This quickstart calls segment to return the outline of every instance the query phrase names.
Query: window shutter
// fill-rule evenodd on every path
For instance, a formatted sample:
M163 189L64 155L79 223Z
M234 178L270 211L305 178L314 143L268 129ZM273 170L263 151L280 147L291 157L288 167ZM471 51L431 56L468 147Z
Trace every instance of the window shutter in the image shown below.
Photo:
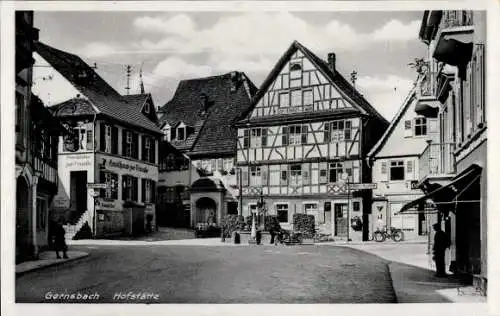
M123 201L127 200L127 193L126 195L127 189L127 185L126 187L127 176L122 176L122 199Z
M104 152L105 150L106 145L105 142L105 126L107 126L103 123L105 122L101 122L100 127L100 147L99 145L100 150Z
M151 138L151 146L150 153L151 151L150 158L150 162L154 164L156 164L156 145L157 143L155 139L153 138Z
M387 162L383 161L382 163L381 161L381 174L387 174Z
M413 135L413 133L412 120L405 120L404 125L404 137L412 137Z
M324 141L325 143L329 143L330 141L330 123L325 123L324 128Z
M138 201L138 178L136 178L134 177L132 182L133 184L133 199L134 201Z
M413 161L409 160L408 162L407 160L407 173L413 173Z
M137 159L138 159L139 155L139 145L138 143L139 137L138 133L133 133L133 140L132 138L134 151L135 154L134 158Z
M118 154L118 128L114 126L112 127L111 142L111 150L113 154Z
M141 179L141 200L143 203L146 202L146 198L145 200L146 194L146 181L148 180L144 179Z
M242 175L242 183L243 181L242 185L246 185L247 187L248 183L248 172L247 170L243 170Z
M247 129L245 130L244 130L243 147L244 148L248 148L249 146L249 130Z
M126 156L126 143L127 131L128 130L124 129L122 131L122 156Z
M143 135L141 136L142 138L142 143L141 145L142 149L141 160L145 161L146 153L146 142L147 136Z
M267 145L267 128L262 128L262 147L266 147Z
M262 168L261 172L262 178L262 185L267 185L268 179L268 173L267 166L263 166L260 168Z
M99 174L99 183L105 183L105 173L104 171L100 171ZM100 198L105 197L105 193L106 189L100 189Z
M287 127L283 127L282 130L282 145L284 146L288 145L288 129Z
M302 127L301 142L303 144L307 144L308 132L308 127L307 125L303 125Z

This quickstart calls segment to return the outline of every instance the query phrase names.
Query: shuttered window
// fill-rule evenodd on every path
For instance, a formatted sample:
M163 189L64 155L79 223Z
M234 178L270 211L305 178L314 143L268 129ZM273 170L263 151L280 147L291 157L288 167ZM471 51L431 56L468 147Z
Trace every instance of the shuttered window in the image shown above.
M262 128L262 147L267 147L267 135L268 131L267 128Z
M250 137L249 130L247 129L245 130L244 131L243 144L243 148L248 148L250 143Z
M382 163L381 161L381 174L387 174L387 162L383 161Z
M412 121L413 120L405 120L404 125L404 137L411 137L413 136Z

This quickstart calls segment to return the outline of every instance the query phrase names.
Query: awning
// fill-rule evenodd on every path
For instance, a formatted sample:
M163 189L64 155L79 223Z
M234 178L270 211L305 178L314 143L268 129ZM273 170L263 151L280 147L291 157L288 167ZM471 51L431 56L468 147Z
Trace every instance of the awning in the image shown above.
M399 213L410 213L410 211L422 213L423 212L428 212L428 208L424 207L418 207L421 205L426 205L427 200L431 199L433 204L441 204L464 203L477 202L480 200L468 201L457 201L457 198L475 182L480 178L482 168L475 164L474 164L456 176L449 184L440 187L424 196L406 204L402 207Z

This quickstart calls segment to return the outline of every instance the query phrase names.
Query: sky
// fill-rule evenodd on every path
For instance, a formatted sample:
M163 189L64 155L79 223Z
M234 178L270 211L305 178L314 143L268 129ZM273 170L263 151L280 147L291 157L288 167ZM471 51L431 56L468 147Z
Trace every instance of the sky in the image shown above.
M130 93L139 93L139 70L142 69L145 90L152 94L156 106L162 106L171 99L180 80L223 74L232 71L244 71L258 88L282 55L294 40L299 41L321 58L326 59L329 52L336 53L338 70L349 80L351 71L356 70L359 76L355 86L386 119L391 120L410 90L416 77L416 72L408 65L414 58L425 57L427 47L418 40L418 32L423 11L362 12L290 12L286 11L212 12L39 12L35 14L34 26L40 29L40 41L53 47L79 55L89 64L97 64L97 72L120 93L126 94L126 65L131 65Z

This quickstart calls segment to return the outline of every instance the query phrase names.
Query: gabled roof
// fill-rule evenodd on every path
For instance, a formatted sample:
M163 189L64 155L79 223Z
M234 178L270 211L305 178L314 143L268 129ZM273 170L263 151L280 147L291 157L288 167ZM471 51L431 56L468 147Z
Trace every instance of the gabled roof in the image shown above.
M50 108L54 115L58 117L72 116L85 115L93 115L98 113L96 111L90 102L86 99L77 97L78 98L73 98L55 105L51 106Z
M416 91L415 85L410 91L403 103L389 125L385 132L379 140L370 151L367 156L368 159L370 159L376 155L383 147L391 135L395 128L399 123L401 119L411 105L414 98Z
M234 153L236 146L237 131L231 125L248 109L253 94L257 89L243 72L232 72L221 75L180 81L173 98L158 111L164 113L160 120L160 126L167 122L173 127L183 121L192 131L186 141L171 141L176 148L187 151L191 154L207 155L211 154ZM207 96L208 110L204 111L201 97L203 93Z
M255 107L260 99L266 92L286 63L297 50L299 50L308 58L333 86L337 87L340 93L344 95L347 99L352 101L353 106L362 112L376 117L381 121L388 124L387 120L374 108L338 71L333 72L329 67L327 63L297 41L294 41L278 61L268 76L265 80L252 100L250 108L242 117L243 120L248 116Z
M136 105L129 103L104 80L88 65L79 57L75 55L53 48L38 41L36 45L36 51L57 71L88 99L94 110L98 114L102 114L131 125L141 127L151 132L157 133L161 133L158 127L138 110Z
M152 97L150 93L143 93L141 94L124 95L122 96L125 100L125 101L137 107L138 110L149 119L153 120L154 123L158 123L156 110L155 107ZM145 104L150 100L151 101L150 116L152 117L148 118L147 114L146 114L142 112L144 108Z

